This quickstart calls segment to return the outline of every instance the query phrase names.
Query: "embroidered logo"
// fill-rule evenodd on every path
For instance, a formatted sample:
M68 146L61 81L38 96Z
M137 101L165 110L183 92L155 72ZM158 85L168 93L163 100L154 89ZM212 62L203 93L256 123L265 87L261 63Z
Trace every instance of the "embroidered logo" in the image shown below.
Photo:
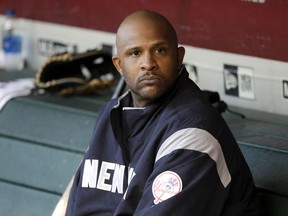
M154 197L155 198L154 203L157 204L172 197L181 191L182 191L182 181L178 174L174 173L176 172L169 171L165 171L157 176L153 182L152 188L152 192Z

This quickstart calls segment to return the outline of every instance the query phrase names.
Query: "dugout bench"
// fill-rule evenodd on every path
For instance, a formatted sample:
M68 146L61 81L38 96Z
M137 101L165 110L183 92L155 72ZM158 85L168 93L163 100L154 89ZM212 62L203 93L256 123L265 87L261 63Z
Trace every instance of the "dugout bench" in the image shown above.
M0 215L19 216L45 216L51 215L57 203L78 166L89 143L97 114L101 106L110 99L113 92L109 90L93 97L81 96L66 97L43 95L33 95L11 99L0 113ZM288 216L288 116L281 116L233 107L229 108L245 115L245 119L225 111L223 115L236 138L253 174L255 182L259 190L262 204L266 211L268 216ZM28 70L16 74L4 72L0 72L1 80L12 80L15 76L32 77L35 72Z

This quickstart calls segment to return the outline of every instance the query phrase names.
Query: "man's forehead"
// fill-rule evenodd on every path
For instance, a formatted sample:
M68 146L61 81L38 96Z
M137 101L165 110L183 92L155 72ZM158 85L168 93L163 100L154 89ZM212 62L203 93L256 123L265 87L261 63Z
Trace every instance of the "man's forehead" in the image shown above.
M170 46L170 43L166 40L153 40L155 41L143 42L136 42L130 41L126 44L123 44L122 47L125 50L142 49L149 48L166 47Z
M175 41L171 40L170 35L168 34L164 34L163 31L153 30L153 28L150 28L150 29L144 32L138 31L126 32L122 35L118 37L117 47L118 49L122 49L122 51L125 51L133 49L144 49L148 48L149 49L161 46L165 46L165 47L169 46L176 45Z
M128 44L136 41L143 40L147 39L150 43L168 43L168 41L172 42L173 35L168 29L163 26L159 26L156 24L152 22L146 23L142 22L137 24L135 22L130 25L127 25L122 28L117 34L116 39L117 37L117 45L119 45L123 43ZM177 41L173 41L173 42L177 43Z

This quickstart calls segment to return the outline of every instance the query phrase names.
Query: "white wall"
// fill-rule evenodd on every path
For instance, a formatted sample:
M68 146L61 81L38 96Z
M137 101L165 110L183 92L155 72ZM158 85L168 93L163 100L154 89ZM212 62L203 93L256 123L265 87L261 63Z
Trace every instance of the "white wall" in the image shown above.
M288 81L288 63L277 61L241 55L210 50L191 47L186 47L186 53L185 62L195 65L198 69L198 81L197 83L201 89L206 89L218 91L220 94L222 99L231 105L257 110L286 115L288 115L288 98L284 98L283 91L283 80ZM224 64L227 64L250 69L253 71L254 89L254 97L253 99L237 97L225 94L223 68L224 70Z

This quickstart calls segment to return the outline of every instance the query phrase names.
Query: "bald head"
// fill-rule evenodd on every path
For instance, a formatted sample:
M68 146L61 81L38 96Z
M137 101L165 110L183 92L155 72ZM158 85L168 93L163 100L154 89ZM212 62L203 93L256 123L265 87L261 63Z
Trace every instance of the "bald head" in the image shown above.
M131 14L127 17L124 20L120 25L117 32L116 37L116 45L118 50L122 42L122 41L126 39L128 34L133 34L133 31L139 31L143 32L148 30L152 28L155 29L162 34L165 39L171 41L169 42L175 43L175 46L178 46L178 42L177 35L175 30L169 21L164 17L156 12L144 10L145 11L138 11Z
M116 39L117 53L112 59L115 66L119 72L124 78L126 83L131 91L134 107L144 107L160 97L170 90L177 79L181 68L185 51L184 47L178 47L178 42L175 30L167 19L160 14L150 11L137 11L128 16L121 24L118 29Z

